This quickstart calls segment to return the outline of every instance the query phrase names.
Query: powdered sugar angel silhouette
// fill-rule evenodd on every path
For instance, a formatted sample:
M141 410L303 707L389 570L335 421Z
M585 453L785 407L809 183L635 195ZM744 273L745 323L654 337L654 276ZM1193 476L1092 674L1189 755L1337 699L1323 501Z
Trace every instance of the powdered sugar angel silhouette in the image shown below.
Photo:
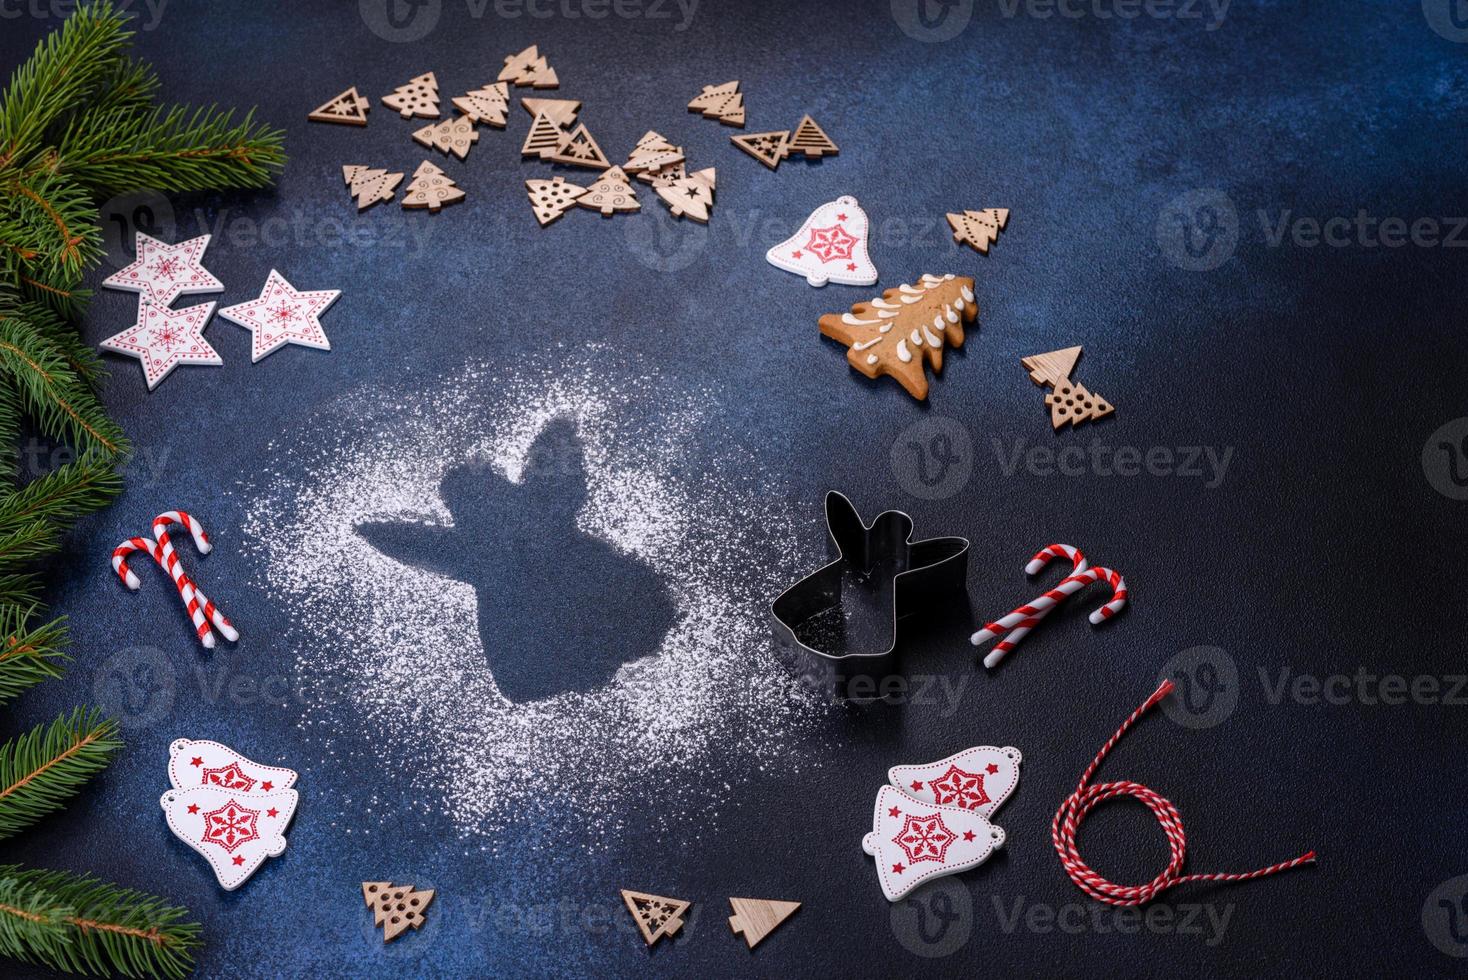
M579 529L576 519L588 496L584 452L572 421L552 420L531 446L520 483L512 483L481 463L451 467L442 478L441 495L454 520L452 526L399 522L361 524L357 529L376 549L397 560L471 584L476 593L481 641L500 692L513 703L532 701L568 691L587 691L606 685L622 664L655 652L677 616L662 576L642 561Z

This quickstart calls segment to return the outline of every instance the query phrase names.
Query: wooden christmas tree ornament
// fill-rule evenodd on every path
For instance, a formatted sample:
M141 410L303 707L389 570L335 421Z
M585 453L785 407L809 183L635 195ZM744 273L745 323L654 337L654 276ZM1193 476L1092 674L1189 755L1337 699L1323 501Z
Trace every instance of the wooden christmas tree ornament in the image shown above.
M968 244L981 254L987 255L989 249L1006 225L1009 217L1009 209L992 208L979 211L967 211L960 213L949 213L945 216L954 233L955 242Z
M415 78L396 88L393 93L382 97L383 104L398 111L403 118L416 116L422 118L436 118L440 115L438 89L436 79L431 71Z
M715 185L715 168L708 168L672 182L669 186L656 186L656 192L668 205L674 217L685 217L705 224L709 218L709 210L713 204Z
M404 208L427 208L433 212L437 212L446 204L458 203L466 195L443 171L428 161L423 161L410 181L402 204Z
M609 161L584 124L580 124L570 133L561 135L556 152L546 158L553 162L602 170L610 166Z
M655 172L685 161L683 147L673 146L657 133L650 131L635 147L623 168L629 173L638 174Z
M738 92L739 81L735 80L721 85L705 86L700 95L695 97L688 105L689 111L700 112L705 118L714 118L727 125L742 127L745 122L745 110L741 96Z
M636 174L636 179L651 184L655 188L663 188L672 186L675 182L687 176L685 163L680 160L655 170L646 171Z
M355 196L359 212L377 203L393 199L395 189L404 177L404 173L390 173L382 169L375 169L357 165L347 165L342 168L344 180L349 186L351 194Z
M536 116L522 146L522 156L537 156L545 160L555 154L559 148L564 134L547 113L542 113Z
M353 86L317 108L307 115L309 121L360 126L368 125L366 113L370 110L370 102Z
M1103 398L1089 391L1085 386L1071 380L1070 376L1082 352L1082 347L1076 346L1024 358L1021 362L1036 385L1055 389L1045 395L1045 404L1050 408L1052 427L1056 431L1066 424L1077 425L1102 418L1113 413L1115 408Z
M827 154L835 155L839 152L839 148L810 116L806 115L801 120L794 134L789 141L786 155L797 153L813 158L819 158Z
M742 150L773 170L777 168L780 161L789 155L790 131L772 131L760 133L738 135L731 137L731 141Z
M446 154L451 153L461 159L466 158L472 144L478 141L479 133L474 127L474 120L468 114L459 116L423 127L413 134L413 139L422 145L437 149Z
M640 209L640 205L633 190L628 183L626 176L620 167L611 167L576 200L577 205L593 210L599 210L604 217L609 217L616 211L634 211Z
M526 181L527 191L537 221L543 227L559 218L575 204L576 200L586 192L585 188L571 184L562 177L558 176L551 180L531 179Z
M924 275L917 285L906 285L886 290L881 297L853 305L847 314L826 314L818 320L821 333L848 346L848 363L867 377L892 376L916 399L926 399L929 384L924 364L941 373L944 346L961 347L964 340L964 324L974 322L978 313L971 277Z
M426 909L434 897L435 890L417 890L412 886L395 886L385 882L362 882L362 892L367 906L374 914L374 926L382 926L384 943L391 941L409 928L418 929L422 927Z
M621 889L621 894L647 945L651 946L661 938L673 936L684 924L682 917L691 906L690 902Z
M801 903L775 900L762 900L730 897L729 901L734 913L728 920L732 931L736 935L742 934L751 950L801 907Z
M539 53L536 45L532 45L519 53L504 58L504 66L496 81L510 82L518 86L529 86L539 89L558 88L558 79L554 70Z
M452 100L453 105L476 123L502 128L506 127L506 114L508 106L508 84L499 82L469 92Z
M532 117L542 114L549 116L556 126L563 128L568 127L575 122L581 103L573 100L524 97L521 101L522 106Z

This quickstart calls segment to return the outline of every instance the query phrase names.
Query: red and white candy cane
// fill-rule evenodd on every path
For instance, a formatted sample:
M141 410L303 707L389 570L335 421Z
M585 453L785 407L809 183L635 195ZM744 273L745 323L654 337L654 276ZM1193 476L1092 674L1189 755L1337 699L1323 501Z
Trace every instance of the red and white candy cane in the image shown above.
M202 526L185 511L169 511L157 516L152 523L152 529L159 548L159 563L168 571L192 615L195 603L201 607L204 614L228 641L235 642L240 636L230 622L184 571L168 536L168 528L174 524L179 524L189 531L200 554L208 554L212 547Z
M136 576L127 566L126 556L137 551L144 551L158 563L160 567L165 567L161 546L155 541L140 537L133 537L125 541L114 549L112 556L112 566L127 587L132 590L138 590L140 583ZM208 649L215 648L215 640L198 601L191 589L188 593L175 576L175 583L189 613L201 644Z
M1101 608L1090 615L1090 622L1098 624L1110 618L1126 605L1127 593L1124 578L1111 569L1091 568L1081 552L1070 545L1052 544L1039 551L1026 566L1026 572L1032 575L1041 570L1052 558L1064 556L1073 562L1073 572L1046 593L975 632L970 639L976 647L1006 631L1010 631L984 659L985 666L992 669L1062 600L1096 581L1105 580L1113 589L1113 598Z
M1279 873L1315 861L1315 853L1310 851L1296 858L1245 873L1226 873L1180 874L1186 853L1186 840L1180 814L1172 803L1144 785L1129 780L1090 785L1090 780L1105 757L1134 723L1173 689L1172 681L1165 679L1151 697L1131 714L1103 746L1083 774L1075 791L1063 801L1052 822L1052 841L1066 872L1074 883L1094 900L1117 906L1135 906L1147 902L1166 889L1189 882L1240 882ZM1167 867L1151 881L1142 885L1117 885L1098 874L1080 857L1076 845L1077 828L1091 809L1104 801L1119 796L1131 796L1144 803L1157 819L1168 839L1170 858Z

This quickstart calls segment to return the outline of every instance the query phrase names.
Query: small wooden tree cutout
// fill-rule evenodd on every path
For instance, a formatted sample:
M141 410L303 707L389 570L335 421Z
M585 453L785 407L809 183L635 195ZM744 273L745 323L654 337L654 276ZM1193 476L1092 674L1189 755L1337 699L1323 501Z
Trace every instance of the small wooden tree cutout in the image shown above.
M562 177L558 176L551 180L531 179L526 181L527 191L537 221L543 227L556 220L574 205L577 199L586 192L585 188L571 184Z
M752 949L802 906L800 902L762 900L730 897L729 901L735 914L728 919L733 934L743 934L749 948Z
M705 86L700 95L695 97L688 105L689 111L701 112L705 118L715 118L727 125L742 127L745 121L745 111L742 95L738 93L739 82L735 80L721 85Z
M465 159L472 145L478 141L479 133L474 127L474 121L467 115L461 115L422 128L413 133L413 139L422 145L434 148L447 154L451 153L461 159Z
M540 89L558 88L558 79L554 70L548 64L546 59L540 56L536 45L532 45L519 53L504 58L504 67L496 80L507 81L519 86L529 86Z
M382 169L375 169L357 165L345 165L343 169L343 176L350 189L350 193L355 196L359 212L379 202L393 199L395 189L404 177L403 173L390 173Z
M549 116L556 126L563 128L571 126L575 121L581 102L572 100L524 97L521 101L522 106L532 117L542 114Z
M576 201L579 206L593 210L599 210L604 217L610 217L614 211L634 211L640 209L640 205L633 190L628 183L626 176L620 167L611 167Z
M651 946L661 938L673 936L684 924L682 917L691 906L690 902L622 889L621 894L647 945Z
M806 115L802 119L789 142L787 154L799 153L812 158L819 158L826 154L834 155L839 153L839 148L810 116Z
M551 157L559 148L564 133L547 114L543 113L536 116L529 131L522 147L522 156L537 156L543 159Z
M506 114L508 106L508 84L499 82L469 92L452 100L453 105L476 123L484 124L503 129L506 125Z
M682 162L684 158L683 148L674 146L659 134L654 131L649 131L639 140L624 166L625 171L638 175L658 171Z
M713 204L715 185L715 168L708 168L672 182L669 186L656 186L656 192L668 205L674 217L685 217L705 224L709 219L709 210Z
M988 250L1006 225L1009 217L1009 209L993 208L980 211L967 211L960 213L948 213L946 217L954 233L954 240L959 243L966 243L980 253L987 255Z
M440 115L438 89L436 79L431 71L415 78L396 88L393 93L382 97L383 104L398 111L403 118L416 116L422 118L436 118Z
M1076 346L1022 358L1021 363L1029 372L1032 381L1042 387L1053 387L1053 391L1045 395L1045 403L1051 410L1052 428L1056 430L1067 424L1076 425L1102 418L1113 413L1115 408L1103 398L1089 391L1085 386L1071 380L1070 376L1082 352L1082 347Z
M738 135L731 137L731 141L742 150L755 158L772 170L777 168L780 161L789 155L790 131L772 131L760 133Z
M367 125L367 112L371 109L369 100L360 95L356 87L352 86L308 114L308 121L363 126Z
M428 161L423 161L410 181L402 204L403 208L427 208L433 212L438 212L443 205L456 203L464 198L465 194L443 171Z
M389 882L362 882L362 889L365 902L374 915L374 926L382 926L384 943L391 941L409 928L418 929L423 925L425 911L435 895L435 890L416 890L412 885L394 886Z
M925 365L941 373L944 346L961 347L964 341L964 324L975 321L978 311L971 277L924 275L917 285L904 285L886 290L880 297L853 305L848 314L826 314L818 320L821 333L848 346L848 363L869 378L892 376L916 399L925 399L929 388Z
M669 187L678 180L682 179L687 176L685 163L680 160L656 170L646 171L636 174L636 179L651 184L655 188Z
M575 130L568 134L563 134L560 138L556 152L546 158L553 162L602 170L610 166L609 161L584 124L579 124Z

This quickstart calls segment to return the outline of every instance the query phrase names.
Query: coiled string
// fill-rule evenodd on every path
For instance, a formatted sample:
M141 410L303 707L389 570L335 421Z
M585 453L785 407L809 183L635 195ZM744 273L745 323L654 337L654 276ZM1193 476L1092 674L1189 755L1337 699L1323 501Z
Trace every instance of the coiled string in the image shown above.
M1173 682L1165 679L1155 692L1127 718L1101 749L1083 774L1075 792L1063 801L1052 822L1052 840L1061 862L1072 881L1093 899L1116 906L1136 906L1149 901L1168 888L1194 881L1231 882L1245 881L1278 873L1315 861L1315 853L1311 851L1294 859L1245 873L1180 874L1185 859L1186 839L1180 814L1172 803L1148 787L1132 781L1121 781L1087 785L1101 762L1134 723L1173 689ZM1150 882L1142 885L1119 885L1109 881L1096 872L1080 857L1075 843L1077 829L1088 813L1099 803L1118 796L1133 796L1147 807L1158 821L1168 839L1170 858L1167 867Z

